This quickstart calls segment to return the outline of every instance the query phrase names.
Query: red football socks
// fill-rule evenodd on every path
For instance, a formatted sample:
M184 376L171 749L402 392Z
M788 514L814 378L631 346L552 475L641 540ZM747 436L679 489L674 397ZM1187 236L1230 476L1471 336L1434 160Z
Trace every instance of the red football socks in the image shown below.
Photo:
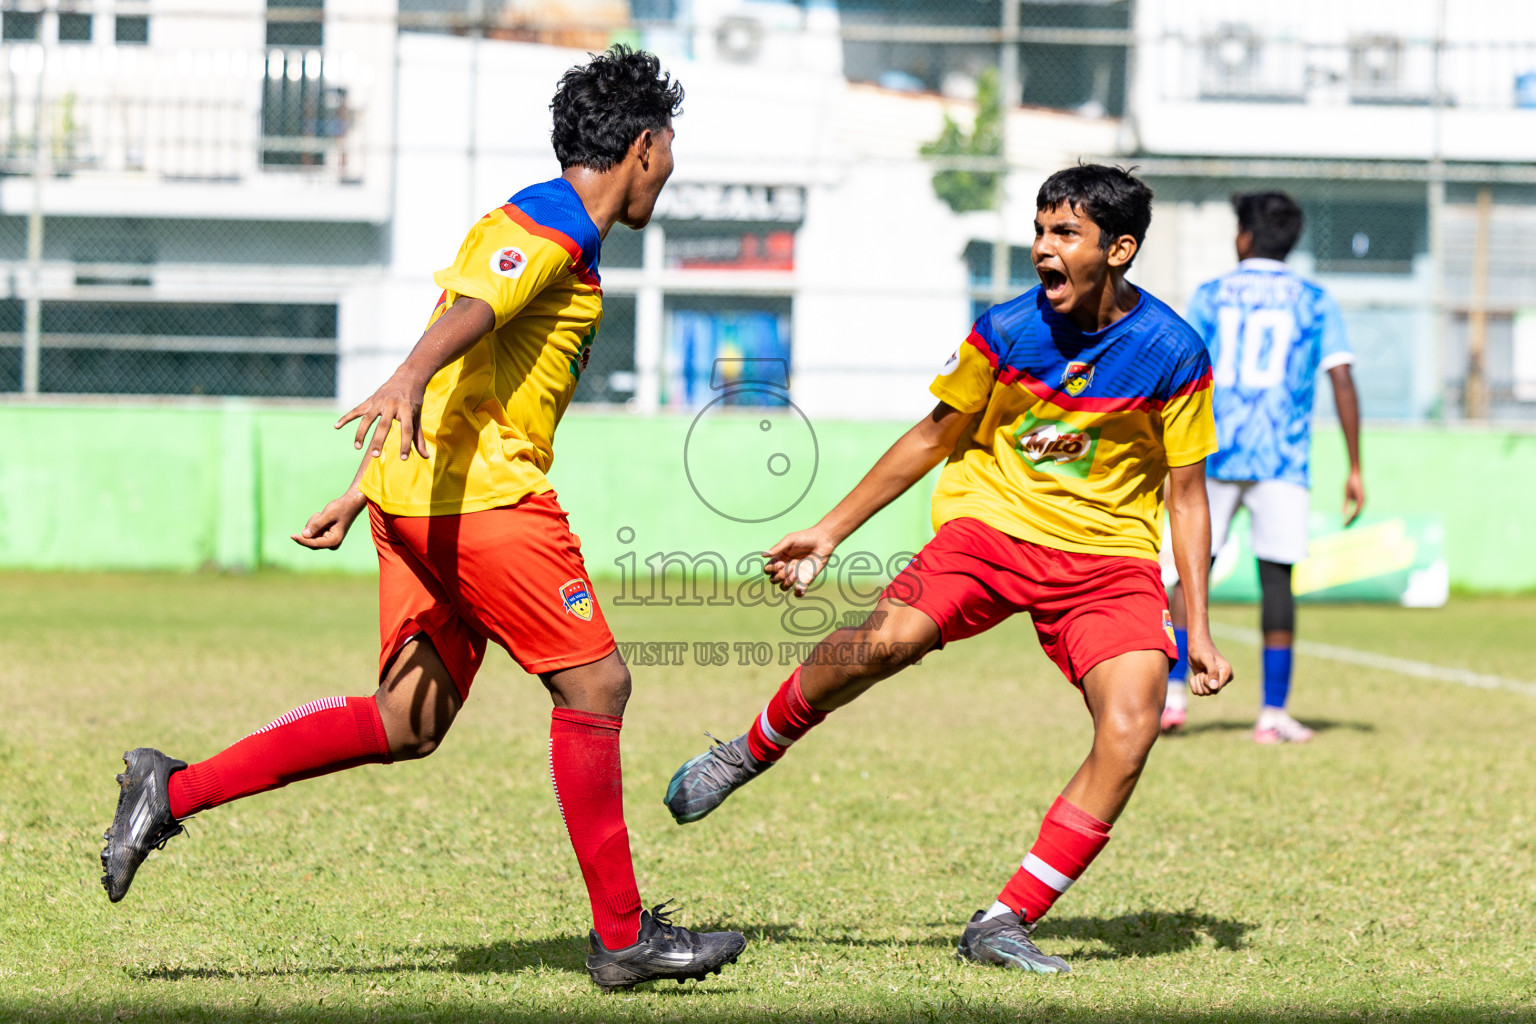
M374 697L329 697L298 707L211 758L170 775L168 790L171 814L179 819L233 800L363 764L390 762L389 745Z
M797 668L783 684L748 730L748 746L753 757L760 762L775 762L781 758L792 744L825 719L828 713L814 709L805 698L800 686L800 668Z
M638 941L640 905L623 811L622 775L620 759L620 717L557 708L552 711L549 756L555 794L588 891L595 928L605 947L614 950L629 946Z
M1045 817L1037 839L1018 870L998 897L998 901L1021 915L1025 921L1037 921L1081 875L1109 841L1110 826L1058 796Z

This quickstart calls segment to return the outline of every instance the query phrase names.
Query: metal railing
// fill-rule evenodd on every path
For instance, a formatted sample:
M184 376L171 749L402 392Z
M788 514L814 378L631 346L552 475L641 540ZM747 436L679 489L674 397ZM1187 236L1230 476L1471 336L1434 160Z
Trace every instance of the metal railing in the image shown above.
M818 80L860 82L847 95L877 96L884 121L857 124L833 160L863 161L911 184L904 199L932 206L934 174L962 169L1003 183L966 223L954 309L1011 295L1033 283L1025 254L1031 198L1022 188L1020 125L1046 107L1103 126L1145 101L1241 106L1256 119L1278 104L1345 109L1330 124L1366 119L1387 106L1502 114L1536 105L1536 28L1517 18L1528 5L1509 0L1510 19L1480 19L1469 31L1435 33L1382 17L1383 30L1314 25L1284 31L1238 4L1163 2L1164 25L1139 24L1131 4L899 3L684 5L654 0L606 9L607 22L540 21L531 6L489 0L427 0L398 12L272 8L266 23L321 21L330 43L343 31L418 32L598 48L617 37L699 61L793 77L814 50ZM1233 156L1195 149L1172 156L1105 148L1079 155L1138 165L1158 191L1153 236L1136 269L1157 295L1179 307L1199 281L1231 264L1226 199L1236 189L1285 188L1301 201L1311 225L1295 260L1338 294L1359 346L1367 413L1386 418L1536 416L1536 400L1516 370L1536 300L1536 170L1520 162L1304 158L1280 139L1272 156ZM31 43L0 46L0 174L82 182L230 183L300 180L340 186L383 181L398 153L379 123L368 137L363 100L387 94L395 52L386 41L364 55L366 76L320 47L102 50L94 72ZM252 313L249 327L112 323L110 299L161 291L170 250L102 254L54 240L44 266L41 209L28 253L0 233L0 364L0 390L66 390L115 384L125 391L322 394L338 380L339 333L296 321L268 332ZM780 225L759 214L720 218L719 230L694 230L678 207L662 213L642 244L655 253L621 265L615 235L603 247L609 311L576 400L620 404L665 370L661 328L679 296L687 308L788 308L805 297L843 287L796 273L797 226L815 213L811 203ZM905 130L918 103L931 116L940 104L969 132L981 81L991 74L1007 110L994 145L923 156ZM343 242L343 225L305 222L302 241L316 267L342 264L329 244L346 250L356 275L380 274L381 250ZM547 156L538 132L515 141L443 142L439 155L472 160ZM54 313L88 298L101 301L101 319L83 328ZM207 6L210 25L263 16ZM230 288L240 258L227 256L213 289ZM716 154L715 173L730 185L731 161ZM267 267L271 281L269 300L291 281Z
M1536 108L1536 42L1524 39L1444 42L1429 38L1405 38L1383 33L1364 34L1341 42L1267 37L1249 26L1232 22L1208 33L1169 32L1155 36L1142 58L1156 62L1159 96L1166 101L1189 100L1372 106L1432 106L1435 102L1438 80L1439 103L1454 109Z
M34 44L0 46L0 64L12 73L0 76L0 172L15 175L46 174L49 178L129 175L164 181L243 181L263 172L303 173L350 185L362 182L369 153L362 112L351 104L346 87L333 84L319 50L217 51L217 62L207 53L149 51L87 70L51 66L40 56L47 51Z

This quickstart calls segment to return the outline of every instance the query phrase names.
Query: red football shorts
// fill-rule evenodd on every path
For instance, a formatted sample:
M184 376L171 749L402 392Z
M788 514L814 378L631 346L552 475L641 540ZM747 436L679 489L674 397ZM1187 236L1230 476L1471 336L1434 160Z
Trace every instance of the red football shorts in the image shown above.
M939 626L941 644L980 634L1018 612L1029 612L1044 651L1077 687L1094 666L1117 655L1140 650L1162 650L1172 661L1177 655L1158 563L1147 559L1066 552L1017 539L973 518L959 518L946 523L882 594L919 609Z
M466 698L484 655L487 637L496 641L530 674L546 673L598 661L617 648L587 578L578 542L553 491L527 496L511 506L457 515L413 517L391 515L369 502L370 523L380 562L380 679L406 642L425 632L450 673L462 699Z

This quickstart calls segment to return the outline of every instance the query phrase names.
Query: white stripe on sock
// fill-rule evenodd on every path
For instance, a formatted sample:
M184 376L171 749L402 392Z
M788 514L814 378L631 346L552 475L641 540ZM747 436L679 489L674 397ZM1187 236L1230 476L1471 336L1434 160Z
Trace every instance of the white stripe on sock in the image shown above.
M760 728L768 739L777 745L786 747L792 745L793 739L786 737L774 730L769 721L767 705L760 715L759 724Z
M548 744L548 760L550 776L553 790L562 819L562 823L569 827L559 789L555 768L553 753L553 737L550 737Z
M1057 892L1064 893L1071 887L1075 880L1059 871L1031 852L1026 855L1021 865L1023 869Z
M320 711L345 707L347 699L344 695L319 699L303 705L288 712L250 735L256 735L285 726L301 718Z

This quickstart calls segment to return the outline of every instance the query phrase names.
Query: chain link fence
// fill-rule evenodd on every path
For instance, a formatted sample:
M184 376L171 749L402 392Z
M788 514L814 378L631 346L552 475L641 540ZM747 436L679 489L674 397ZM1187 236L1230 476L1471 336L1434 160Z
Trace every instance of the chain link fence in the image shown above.
M457 196L485 177L522 185L519 168L546 157L543 122L511 123L493 137L456 128L459 109L421 113L411 103L420 76L465 74L470 120L505 106L510 90L548 92L545 77L518 78L543 48L557 64L620 40L656 49L687 85L699 172L683 165L646 232L616 228L604 244L605 320L574 400L650 412L699 406L711 358L780 358L793 367L790 391L870 417L889 413L878 397L850 396L853 369L925 380L931 359L986 303L1034 284L1027 248L1034 186L1053 167L1082 157L1138 165L1158 196L1152 233L1132 278L1175 306L1234 261L1230 197L1241 190L1283 188L1303 205L1308 226L1292 262L1336 294L1353 336L1365 413L1376 420L1536 419L1536 151L1459 157L1456 125L1480 123L1495 144L1517 123L1536 140L1536 15L1515 0L1363 2L1331 20L1310 0L1289 11L1246 12L1212 0L1003 3L980 0L586 0L416 0L332 10L321 0L268 0L264 10L0 11L0 379L0 392L24 395L238 396L331 402L347 399L413 342L429 307L390 304L451 256L438 231L428 252L405 218L421 189ZM850 304L884 312L884 361L844 355ZM1376 144L1338 120L1364 112L1373 124L1420 117ZM910 281L849 269L851 261L923 270ZM768 141L707 143L756 126ZM1176 133L1209 113L1209 129Z

